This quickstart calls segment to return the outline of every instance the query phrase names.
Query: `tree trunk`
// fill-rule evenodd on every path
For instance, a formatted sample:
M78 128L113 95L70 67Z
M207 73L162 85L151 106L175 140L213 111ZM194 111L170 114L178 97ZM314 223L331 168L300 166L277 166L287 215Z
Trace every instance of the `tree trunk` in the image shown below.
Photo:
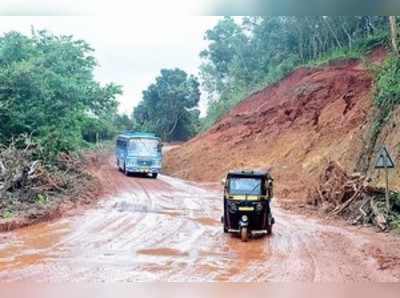
M335 31L331 26L331 24L330 24L328 19L326 18L324 18L324 20L326 24L329 31L330 31L336 42L337 47L342 48L342 45Z
M389 16L390 29L391 35L391 39L393 50L396 56L399 56L399 53L397 41L397 36L398 32L397 31L396 16Z

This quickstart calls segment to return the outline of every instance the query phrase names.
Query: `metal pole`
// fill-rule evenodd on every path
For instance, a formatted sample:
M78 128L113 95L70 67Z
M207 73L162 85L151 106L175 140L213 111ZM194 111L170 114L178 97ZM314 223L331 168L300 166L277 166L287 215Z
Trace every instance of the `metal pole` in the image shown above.
M385 165L386 187L386 191L385 195L386 199L386 206L389 214L390 210L390 202L389 185L389 170L386 166L386 163Z

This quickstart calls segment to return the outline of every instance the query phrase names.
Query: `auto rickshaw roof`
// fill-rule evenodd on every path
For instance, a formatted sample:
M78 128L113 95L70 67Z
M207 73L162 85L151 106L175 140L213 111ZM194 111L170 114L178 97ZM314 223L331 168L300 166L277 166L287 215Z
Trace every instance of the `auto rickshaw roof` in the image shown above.
M271 177L271 175L269 171L255 170L234 170L228 172L228 177L236 176L236 177L240 176L247 177L253 177L251 176L258 177Z

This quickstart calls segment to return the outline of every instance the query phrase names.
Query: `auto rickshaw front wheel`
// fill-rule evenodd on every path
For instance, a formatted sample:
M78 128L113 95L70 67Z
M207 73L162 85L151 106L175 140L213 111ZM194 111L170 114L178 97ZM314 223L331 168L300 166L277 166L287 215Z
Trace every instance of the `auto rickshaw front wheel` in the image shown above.
M271 214L268 219L268 224L266 228L267 234L267 235L271 235L272 233L272 228L275 222L275 220L272 216Z
M242 227L240 231L241 240L244 242L247 242L248 238L248 231L247 227Z

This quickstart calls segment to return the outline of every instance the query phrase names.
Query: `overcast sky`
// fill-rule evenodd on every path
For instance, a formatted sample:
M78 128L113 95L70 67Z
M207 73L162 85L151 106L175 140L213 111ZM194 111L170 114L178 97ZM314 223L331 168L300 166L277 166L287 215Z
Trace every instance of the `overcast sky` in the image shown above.
M33 17L29 16L21 17L8 16L0 18L0 32L2 33L12 30L30 34L32 24L36 30L45 29L55 34L72 34L77 38L86 40L95 50L95 55L100 66L96 70L96 78L103 83L114 82L123 86L124 94L118 98L121 112L131 114L133 107L142 99L142 92L158 75L161 68L171 68L178 67L191 74L197 74L200 63L199 52L208 45L203 38L204 32L214 26L220 17L186 16L133 16L102 16L90 17L86 16L76 17L71 16L57 17ZM205 105L204 100L200 108L204 111Z

